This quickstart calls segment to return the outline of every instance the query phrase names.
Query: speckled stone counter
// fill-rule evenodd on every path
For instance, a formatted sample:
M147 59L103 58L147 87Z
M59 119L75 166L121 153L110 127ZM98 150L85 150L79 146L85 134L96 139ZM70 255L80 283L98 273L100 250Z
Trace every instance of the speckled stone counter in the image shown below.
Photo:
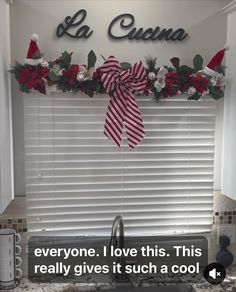
M142 275L139 275L138 280L133 280L133 282L134 286L138 287L142 286L143 287L150 287L150 286L154 287L157 285L169 285L167 284L186 285L190 286L193 288L193 292L236 292L236 266L234 266L227 270L227 275L225 279L221 284L217 285L212 285L207 282L203 277L201 274L200 274L193 278L194 277L188 276L189 275L179 277L177 276L171 279L169 278L165 280L165 276L163 276L163 282L157 283L157 280L153 277L148 277L148 278Z
M165 281L165 277L159 278L159 284L155 278L156 277L141 275L135 277L130 279L134 287L150 287L172 285L170 284L180 285L184 287L184 285L191 286L194 292L236 292L236 266L228 270L227 271L227 276L223 283L216 285L212 285L208 283L204 280L201 275L196 276L193 284L191 281L191 277L185 276L186 277L168 279L168 281ZM35 284L37 283L32 283L26 278L22 278L19 286L12 290L6 290L4 291L25 292L29 292L33 291L38 292L63 292L92 291L110 289L115 288L115 286L111 284L102 284L94 282L85 284L78 283L74 284L70 283L55 283L51 284L47 283ZM125 292L125 288L121 290Z
M95 291L103 289L109 289L113 288L111 284L87 283L78 283L74 284L70 283L42 283L38 284L36 283L32 283L28 280L29 279L25 277L21 279L19 286L14 289L10 290L5 290L3 291L22 292L33 292L31 291L40 292L62 292L69 291L67 292L82 291Z

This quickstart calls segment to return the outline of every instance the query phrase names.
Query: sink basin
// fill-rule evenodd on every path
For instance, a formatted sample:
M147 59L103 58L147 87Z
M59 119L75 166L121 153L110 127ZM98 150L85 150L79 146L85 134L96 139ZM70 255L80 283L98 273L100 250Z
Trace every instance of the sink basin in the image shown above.
M125 287L120 287L115 289L107 290L100 290L100 292L194 292L194 290L191 286L187 285L164 285L166 286L148 287L133 288Z

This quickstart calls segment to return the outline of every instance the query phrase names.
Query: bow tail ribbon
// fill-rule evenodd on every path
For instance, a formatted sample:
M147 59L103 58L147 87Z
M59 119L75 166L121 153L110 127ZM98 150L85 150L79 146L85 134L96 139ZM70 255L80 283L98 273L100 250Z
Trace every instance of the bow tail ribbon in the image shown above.
M125 129L126 135L128 142L129 148L132 149L141 142L145 135L143 122L140 111L138 107L137 103L134 97L130 92L125 90L123 91L118 87L114 92L109 104L105 120L104 133L108 138L116 143L116 145L120 147L122 136L123 128Z
M126 105L122 99L120 97L118 93L118 90L115 90L112 97L111 97L110 101L106 115L104 129L104 133L108 138L116 143L116 145L120 147L122 136L123 129L124 117Z

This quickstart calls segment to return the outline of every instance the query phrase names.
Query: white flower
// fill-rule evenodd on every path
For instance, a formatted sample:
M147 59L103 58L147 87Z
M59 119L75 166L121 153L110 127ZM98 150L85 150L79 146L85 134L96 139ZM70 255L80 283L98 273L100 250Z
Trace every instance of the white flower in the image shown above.
M153 72L150 72L148 75L149 80L155 80L156 76L157 75Z
M57 64L54 64L51 70L52 70L52 72L56 74L58 76L62 76L63 74L64 69L60 69L62 68Z
M195 94L197 92L195 87L191 86L193 87L189 87L188 91L187 89L187 94L191 96Z
M81 73L82 73L86 74L87 72L87 70L85 66L84 65L80 65L79 69Z
M212 77L210 80L211 84L214 86L218 85L217 84L217 81L215 77Z
M58 76L62 76L63 74L64 69L61 69L57 74Z
M158 72L157 77L158 78L165 78L165 76L168 72L168 71L165 67L161 67Z
M77 80L80 82L85 80L85 76L84 72L79 72L77 76Z
M49 64L46 60L42 60L41 64L40 65L44 68L48 68L49 66Z
M158 79L154 82L154 87L156 88L157 92L161 92L161 91L165 86L165 80L163 79L164 80Z
M226 80L224 75L222 74L217 74L217 75L211 78L210 80L213 86L217 86L222 87L226 85Z
M54 64L52 68L52 70L54 73L59 72L60 68L61 67L57 64Z
M154 87L156 88L157 92L161 92L161 91L165 86L166 85L165 81L166 77L165 76L168 72L168 71L165 67L161 67L158 72L158 73L156 77L157 80L154 83Z
M79 66L80 70L77 76L77 80L79 81L83 81L90 80L92 79L93 73L95 69L96 68L90 68L88 71L87 68L85 66L81 65Z

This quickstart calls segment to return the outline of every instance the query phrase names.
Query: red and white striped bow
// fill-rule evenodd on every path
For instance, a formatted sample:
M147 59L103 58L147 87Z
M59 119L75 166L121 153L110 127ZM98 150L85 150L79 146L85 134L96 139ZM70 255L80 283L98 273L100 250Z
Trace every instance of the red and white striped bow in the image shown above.
M145 135L142 117L133 93L138 91L142 91L146 88L147 78L146 71L143 66L142 62L136 63L128 70L122 71L119 63L115 58L110 56L99 69L102 74L101 80L106 91L111 97L106 116L104 129L104 133L108 138L116 143L120 148L123 126L125 129L129 147L131 150L143 139Z

